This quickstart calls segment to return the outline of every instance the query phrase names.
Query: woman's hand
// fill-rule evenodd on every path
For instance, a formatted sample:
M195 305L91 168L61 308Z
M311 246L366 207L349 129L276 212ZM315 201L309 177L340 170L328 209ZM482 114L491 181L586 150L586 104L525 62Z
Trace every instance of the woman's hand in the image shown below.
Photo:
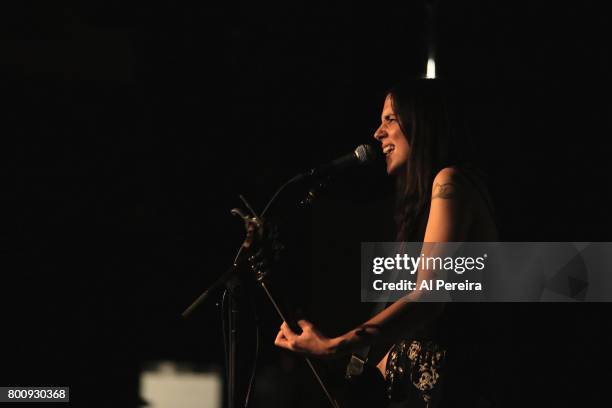
M295 352L321 358L332 358L336 356L339 340L329 338L322 334L311 322L304 320L299 320L298 324L302 329L302 333L298 334L290 329L286 322L281 325L280 330L275 340L275 345Z

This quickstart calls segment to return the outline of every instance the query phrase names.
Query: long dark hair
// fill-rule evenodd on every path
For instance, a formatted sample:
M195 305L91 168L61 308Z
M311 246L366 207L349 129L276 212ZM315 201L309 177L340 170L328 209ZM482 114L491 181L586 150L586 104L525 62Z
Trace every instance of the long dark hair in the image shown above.
M390 89L388 93L392 100L393 111L398 116L400 126L409 143L409 156L406 164L399 169L396 178L396 204L395 217L398 241L423 241L430 204L432 184L437 173L444 167L463 164L466 160L464 145L458 141L458 134L451 126L451 114L448 97L445 91L445 86L437 80L424 79L404 82Z

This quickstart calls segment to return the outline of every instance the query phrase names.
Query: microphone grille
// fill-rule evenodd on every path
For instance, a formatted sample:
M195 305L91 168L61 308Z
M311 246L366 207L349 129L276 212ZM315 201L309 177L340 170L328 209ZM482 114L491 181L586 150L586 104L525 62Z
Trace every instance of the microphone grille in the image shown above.
M377 154L375 149L371 145L363 144L357 147L354 152L356 157L360 164L364 164L372 162L377 159Z

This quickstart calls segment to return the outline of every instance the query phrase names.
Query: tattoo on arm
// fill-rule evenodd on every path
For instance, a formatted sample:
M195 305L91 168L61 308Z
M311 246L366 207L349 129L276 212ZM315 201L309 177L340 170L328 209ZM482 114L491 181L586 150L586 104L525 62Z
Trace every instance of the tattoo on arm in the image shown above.
M433 187L432 200L438 198L444 199L448 199L452 198L456 196L456 185L452 182L441 184L436 182Z

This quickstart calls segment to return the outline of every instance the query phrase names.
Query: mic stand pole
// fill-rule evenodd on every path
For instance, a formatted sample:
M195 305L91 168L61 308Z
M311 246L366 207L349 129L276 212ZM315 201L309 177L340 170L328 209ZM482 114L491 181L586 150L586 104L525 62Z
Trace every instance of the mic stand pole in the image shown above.
M237 408L240 406L238 402L239 398L236 373L238 364L237 353L238 329L240 311L241 285L240 278L237 273L238 266L240 262L242 253L242 246L234 263L205 291L181 314L183 318L189 317L197 307L205 301L213 293L225 285L228 295L228 308L229 312L228 327L228 339L229 345L228 349L227 372L227 394L228 408ZM222 316L223 320L227 316Z
M229 334L228 338L229 344L228 369L228 385L227 390L228 396L228 408L238 408L239 395L236 376L238 364L237 354L238 328L240 313L240 279L236 276L227 282L227 286L229 294L229 309L228 330Z
M183 318L189 317L193 311L213 293L225 285L228 295L228 308L229 312L228 327L229 337L228 335L229 351L227 373L227 394L228 408L236 408L239 406L237 402L238 396L236 384L237 360L237 337L240 309L240 279L237 275L237 264L232 264L224 274L220 277L204 292L181 314ZM223 320L227 317L222 316Z

